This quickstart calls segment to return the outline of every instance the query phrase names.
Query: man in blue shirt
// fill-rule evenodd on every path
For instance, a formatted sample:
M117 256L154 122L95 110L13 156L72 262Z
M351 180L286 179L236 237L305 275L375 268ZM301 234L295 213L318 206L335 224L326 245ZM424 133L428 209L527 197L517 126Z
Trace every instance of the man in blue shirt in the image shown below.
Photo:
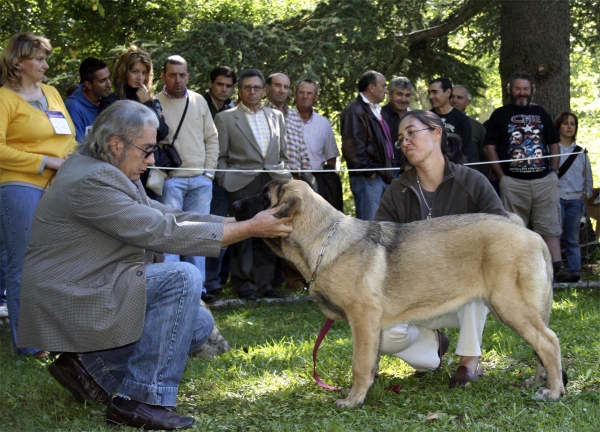
M80 75L80 81L79 88L66 100L65 104L76 129L76 140L81 143L85 136L87 128L93 124L100 112L99 106L101 98L105 98L110 94L110 90L112 85L110 79L110 72L106 64L102 61L98 59L89 57L85 59L81 64L79 69Z

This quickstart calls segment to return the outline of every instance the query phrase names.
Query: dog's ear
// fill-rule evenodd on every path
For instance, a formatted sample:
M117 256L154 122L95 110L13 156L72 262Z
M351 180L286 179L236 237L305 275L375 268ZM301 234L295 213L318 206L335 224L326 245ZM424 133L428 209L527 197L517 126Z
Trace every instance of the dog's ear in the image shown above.
M282 208L278 212L273 215L276 218L283 218L291 216L295 213L299 211L301 206L301 198L295 195L287 196L288 200L284 203Z
M280 197L279 201L276 206L283 204L283 206L278 212L273 215L274 217L279 218L289 217L298 212L302 206L302 199L299 194L295 191L288 188L280 188Z

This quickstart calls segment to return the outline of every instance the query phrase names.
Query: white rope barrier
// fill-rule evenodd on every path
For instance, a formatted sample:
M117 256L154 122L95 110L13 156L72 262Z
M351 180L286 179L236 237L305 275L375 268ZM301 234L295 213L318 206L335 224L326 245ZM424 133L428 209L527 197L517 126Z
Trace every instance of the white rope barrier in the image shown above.
M315 173L330 172L334 170L289 170L291 169L279 170L251 169L214 169L213 172L232 172L255 173L279 173L283 174L290 173ZM566 156L573 154L581 154L585 152L583 149L582 151L578 152L569 153L536 157L531 157L520 159L512 159L495 161L473 162L464 164L464 166L470 166L489 165L497 163L513 163L516 161L531 161L535 159L542 159ZM336 169L335 172L353 172L394 171L400 169L397 167L393 167L391 168L384 168L342 169ZM172 171L204 171L205 167L190 167L182 168L164 167L148 166L148 169L162 169ZM600 153L592 153L588 152L588 154L600 154Z

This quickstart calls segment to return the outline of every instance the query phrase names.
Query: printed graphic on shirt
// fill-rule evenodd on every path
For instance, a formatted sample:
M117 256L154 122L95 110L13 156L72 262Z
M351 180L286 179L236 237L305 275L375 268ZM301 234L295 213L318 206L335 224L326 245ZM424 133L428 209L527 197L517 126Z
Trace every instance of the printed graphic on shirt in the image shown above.
M446 118L445 117L441 117L442 122L443 122L447 133L455 133L456 127L455 125L451 124L446 122Z
M537 115L518 114L511 117L511 120L508 125L509 142L508 151L508 159L515 159L515 162L510 163L509 172L522 174L531 173L539 173L548 169L549 159L541 157L548 155L547 145L544 141L544 125L543 127L541 116Z

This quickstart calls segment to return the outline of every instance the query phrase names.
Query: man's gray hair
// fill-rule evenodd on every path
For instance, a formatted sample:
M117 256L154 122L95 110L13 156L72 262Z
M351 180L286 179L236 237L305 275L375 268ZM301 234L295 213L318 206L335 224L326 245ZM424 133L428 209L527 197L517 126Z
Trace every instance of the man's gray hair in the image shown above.
M136 101L128 100L121 100L112 104L104 111L97 118L90 133L86 136L82 146L84 154L101 160L115 166L121 161L117 161L114 156L109 147L109 143L111 138L116 136L131 142L142 135L144 126L150 125L158 130L159 125L159 121L155 112L141 103Z
M414 88L411 82L408 78L401 76L397 77L395 77L389 82L388 86L388 90L391 94L396 88L404 89L408 89L412 92Z
M467 100L471 101L471 94L468 88L465 86L461 84L456 84L458 85L454 85L453 89L456 88L463 88L465 91Z
M315 94L319 94L319 87L317 82L309 78L305 78L300 80L295 84L295 89L296 93L298 90L298 86L303 83L305 83L312 84L315 88Z

